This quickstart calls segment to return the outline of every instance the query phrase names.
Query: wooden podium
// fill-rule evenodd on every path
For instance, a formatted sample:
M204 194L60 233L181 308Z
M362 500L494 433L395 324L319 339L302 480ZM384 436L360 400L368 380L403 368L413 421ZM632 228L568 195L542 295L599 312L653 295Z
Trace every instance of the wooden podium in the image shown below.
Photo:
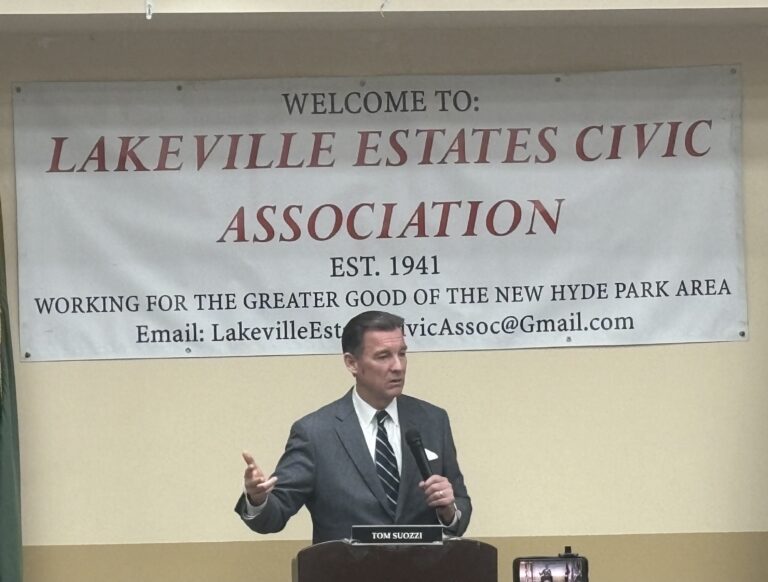
M497 582L497 551L495 547L485 543L469 539L452 539L436 545L414 545L410 544L396 545L363 545L340 541L325 542L305 548L297 554L297 582Z

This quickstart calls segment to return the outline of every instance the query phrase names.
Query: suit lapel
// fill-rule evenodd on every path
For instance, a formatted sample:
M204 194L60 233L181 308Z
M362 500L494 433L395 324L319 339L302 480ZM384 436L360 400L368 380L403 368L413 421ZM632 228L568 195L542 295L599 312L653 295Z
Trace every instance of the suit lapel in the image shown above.
M382 486L377 475L372 458L365 442L365 438L362 432L358 418L355 412L350 391L341 399L337 401L336 420L336 431L342 445L370 490L380 504L393 518L395 517L391 512Z

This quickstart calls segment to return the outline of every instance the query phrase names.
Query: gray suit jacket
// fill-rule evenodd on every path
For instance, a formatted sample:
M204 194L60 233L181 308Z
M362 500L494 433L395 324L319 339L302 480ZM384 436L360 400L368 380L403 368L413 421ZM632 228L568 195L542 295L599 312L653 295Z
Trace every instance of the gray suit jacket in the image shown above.
M242 495L234 509L250 528L259 533L270 533L282 530L287 522L304 504L308 507L313 523L313 543L350 537L351 525L410 524L439 524L435 510L427 506L423 492L418 487L421 476L411 453L405 444L404 433L412 427L420 431L424 447L438 454L438 458L430 462L433 472L447 477L452 483L457 506L461 513L460 521L446 532L452 535L462 535L466 529L471 515L471 504L457 460L448 416L444 410L421 400L404 395L398 396L398 413L403 445L401 479L396 514L389 509L353 405L350 391L343 397L294 423L284 452L275 471L278 481L263 510L255 519L245 519L245 501Z

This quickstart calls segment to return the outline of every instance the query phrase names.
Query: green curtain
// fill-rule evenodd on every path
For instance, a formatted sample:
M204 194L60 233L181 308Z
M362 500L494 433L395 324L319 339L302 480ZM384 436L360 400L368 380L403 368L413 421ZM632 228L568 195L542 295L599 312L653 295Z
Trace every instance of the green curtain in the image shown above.
M22 561L19 446L13 354L10 328L5 269L5 255L2 228L0 227L0 410L0 582L22 582Z

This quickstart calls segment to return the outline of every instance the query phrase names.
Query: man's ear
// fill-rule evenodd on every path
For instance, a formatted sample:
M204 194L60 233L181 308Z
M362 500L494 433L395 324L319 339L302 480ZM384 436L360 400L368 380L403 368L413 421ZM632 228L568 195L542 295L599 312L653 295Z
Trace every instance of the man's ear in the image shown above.
M355 377L357 373L357 358L352 354L346 351L343 355L345 365L350 373Z

